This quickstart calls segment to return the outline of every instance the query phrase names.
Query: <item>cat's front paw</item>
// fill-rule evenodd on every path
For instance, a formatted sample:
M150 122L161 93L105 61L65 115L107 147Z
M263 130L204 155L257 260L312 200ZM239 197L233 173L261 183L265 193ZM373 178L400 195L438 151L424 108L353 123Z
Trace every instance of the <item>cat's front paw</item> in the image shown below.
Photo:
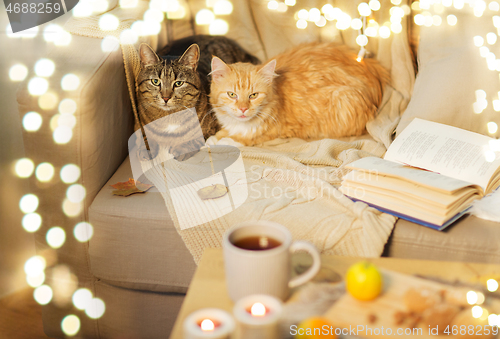
M229 136L229 133L225 130L222 130L218 131L215 135L215 136L218 140L222 140L221 139Z

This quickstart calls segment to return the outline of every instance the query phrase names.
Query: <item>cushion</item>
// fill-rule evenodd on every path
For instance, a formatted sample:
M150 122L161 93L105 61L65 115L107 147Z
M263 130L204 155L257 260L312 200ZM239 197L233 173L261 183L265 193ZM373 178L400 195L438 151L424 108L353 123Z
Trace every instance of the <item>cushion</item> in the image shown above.
M500 223L493 222L480 219L474 216L465 216L456 223L441 232L401 219L397 222L391 237L386 245L384 256L413 259L454 261L496 263L500 262Z
M94 228L94 234L89 243L89 250L91 270L95 277L112 285L136 289L164 292L185 292L193 276L196 266L191 255L175 229L160 193L152 189L145 193L136 194L126 197L112 195L113 188L108 185L126 181L132 176L128 157L98 194L89 209L89 219Z
M467 4L463 10L448 9L439 16L443 17L441 26L421 27L420 43L418 52L419 60L419 73L416 80L412 98L396 130L397 135L416 117L450 125L491 136L500 136L500 132L488 133L487 122L494 122L500 127L500 114L493 109L493 100L499 100L500 85L497 70L489 70L487 60L480 55L479 47L474 45L474 37L478 36L477 40L483 39L483 45L496 55L500 57L500 42L491 45L487 42L486 35L492 31L496 39L496 29L493 25L492 16L497 13L487 9L481 18L474 16L473 11ZM454 15L458 18L456 26L450 26L447 22L447 15ZM498 107L500 111L500 102L497 102Z

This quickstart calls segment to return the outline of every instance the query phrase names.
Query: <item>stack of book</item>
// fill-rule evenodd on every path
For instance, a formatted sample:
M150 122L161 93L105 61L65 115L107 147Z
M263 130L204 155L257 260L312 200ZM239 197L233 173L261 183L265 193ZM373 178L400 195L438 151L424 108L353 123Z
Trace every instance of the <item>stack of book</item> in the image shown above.
M350 164L347 168L353 169L343 179L340 191L354 200L363 201L380 210L411 221L439 230L444 229L466 213L472 202L493 191L500 186L500 140L450 126L419 119L414 119L389 147L383 159L372 157L363 158Z

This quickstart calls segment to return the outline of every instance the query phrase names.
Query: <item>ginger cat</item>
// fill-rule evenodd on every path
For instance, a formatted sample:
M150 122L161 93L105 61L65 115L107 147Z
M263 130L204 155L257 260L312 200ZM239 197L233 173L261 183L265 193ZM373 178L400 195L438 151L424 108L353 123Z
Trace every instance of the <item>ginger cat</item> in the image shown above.
M210 101L222 129L215 135L218 139L228 136L244 145L256 145L272 139L297 137L307 140L362 135L365 131L366 123L374 117L381 102L384 85L390 82L389 72L373 59L356 60L357 55L346 46L329 43L310 43L298 46L277 56L263 66L244 63L226 64L216 56L212 58L212 79Z

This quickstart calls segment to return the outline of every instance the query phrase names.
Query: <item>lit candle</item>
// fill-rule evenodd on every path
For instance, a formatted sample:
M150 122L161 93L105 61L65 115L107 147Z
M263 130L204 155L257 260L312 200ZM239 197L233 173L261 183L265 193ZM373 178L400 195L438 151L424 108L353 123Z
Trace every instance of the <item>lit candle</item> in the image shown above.
M237 322L237 339L272 339L279 338L279 322L282 312L282 302L278 299L274 297L266 295L251 295L241 299L235 304L233 312Z
M184 320L184 339L229 339L235 328L235 323L231 315L223 310L211 308L202 309L192 313Z

